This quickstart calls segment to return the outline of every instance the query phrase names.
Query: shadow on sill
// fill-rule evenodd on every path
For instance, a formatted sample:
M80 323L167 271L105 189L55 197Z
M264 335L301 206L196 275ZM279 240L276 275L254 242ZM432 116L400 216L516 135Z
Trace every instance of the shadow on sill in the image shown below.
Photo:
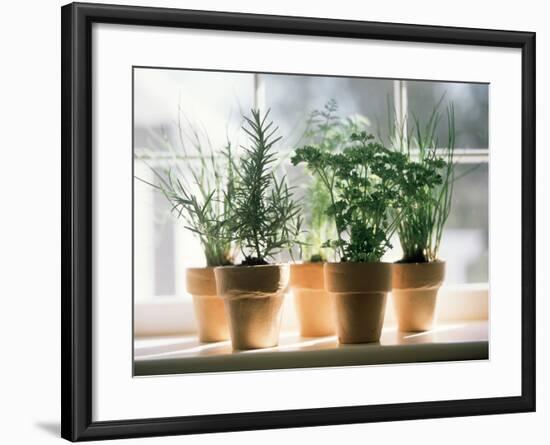
M430 331L424 332L399 332L395 326L384 329L379 343L348 345L339 344L335 336L316 338L303 338L291 332L282 333L278 347L245 351L233 351L230 341L211 343L200 343L195 336L143 338L135 338L135 375L150 375L207 372L337 366L409 363L466 360L479 360L488 358L488 321L443 324Z

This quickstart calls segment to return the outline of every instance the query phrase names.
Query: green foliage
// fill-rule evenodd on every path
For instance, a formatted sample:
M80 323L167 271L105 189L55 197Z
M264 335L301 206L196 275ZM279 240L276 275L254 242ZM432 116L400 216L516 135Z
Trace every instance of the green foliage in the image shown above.
M308 228L302 250L302 256L312 262L322 262L328 260L323 247L324 241L329 239L334 230L334 224L331 218L326 214L326 209L330 204L330 197L323 183L319 177L314 175L308 189L308 196L306 201L308 205L308 213L307 228Z
M282 138L275 136L278 130L268 118L269 111L262 117L259 110L251 110L251 117L245 117L246 126L242 127L250 139L250 146L242 147L245 152L240 162L239 176L232 199L233 209L229 226L235 239L239 241L244 258L243 264L251 265L264 264L283 249L290 248L297 243L301 225L300 208L293 199L292 190L287 186L285 176L278 181L273 171L276 156L272 147Z
M156 157L155 152L137 158L147 164L154 174L154 182L149 182L141 178L136 178L161 192L171 204L172 213L184 222L186 228L195 234L202 246L208 267L232 265L234 256L234 248L226 221L230 218L232 210L232 201L237 178L235 174L236 164L229 141L219 155L213 151L207 152L196 129L191 126L191 134L187 139L181 121L179 125L181 153L174 149L165 137L157 138L156 142L164 148L164 152L173 154L169 168L155 168L148 163ZM195 150L191 156L186 149L188 140ZM223 177L220 172L227 172Z
M411 166L406 181L410 186L404 189L404 201L406 205L398 229L398 233L403 252L402 262L427 262L436 261L444 227L450 212L454 181L454 144L455 140L454 109L452 103L447 110L447 118L448 138L445 148L438 149L437 131L441 119L438 103L424 125L414 116L410 132L406 131L408 122L396 122L396 136L393 143L407 158ZM423 173L419 174L420 169Z
M327 214L326 209L330 203L330 196L319 176L314 175L308 189L306 203L308 207L306 210L309 217L306 223L308 228L301 255L312 262L322 262L328 260L323 247L324 241L328 239L334 231L334 224ZM306 139L309 143L314 144L322 151L333 152L340 144L339 122L336 115L338 108L336 101L331 100L324 105L324 110L315 110L311 113L306 134Z
M345 135L341 152L331 153L316 146L310 145L297 149L292 159L294 165L306 163L310 171L321 179L329 195L330 203L327 209L327 214L334 219L337 232L337 239L329 240L324 244L337 250L341 261L360 262L378 262L387 249L391 247L390 238L396 230L400 220L403 191L403 173L408 167L407 159L404 154L389 150L379 143L373 142L374 136L362 132Z
M302 256L312 262L327 261L326 251L327 247L325 241L336 236L336 232L333 218L327 214L327 209L330 205L330 194L320 176L313 172L312 179L308 187L305 211L308 216L305 222L307 229L305 240L302 251ZM359 118L342 118L338 116L338 103L332 98L324 106L322 110L315 110L311 113L305 138L308 145L313 145L323 153L334 153L340 150L352 134L360 132L366 124Z

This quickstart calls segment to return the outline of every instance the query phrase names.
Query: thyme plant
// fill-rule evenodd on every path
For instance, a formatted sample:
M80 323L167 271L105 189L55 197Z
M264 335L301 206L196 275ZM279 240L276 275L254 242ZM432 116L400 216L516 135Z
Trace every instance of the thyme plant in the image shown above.
M157 139L171 155L171 167L162 169L151 166L149 162L155 156L150 154L137 157L147 164L154 174L155 182L150 182L136 176L136 178L162 193L170 203L172 213L184 222L185 228L193 232L200 242L206 259L207 266L213 267L233 264L235 248L227 223L232 211L232 201L237 180L235 158L229 141L219 154L205 148L198 131L192 126L190 135L185 132L180 121L178 126L182 153L178 153L166 138ZM189 140L195 151L192 155L188 153L186 147Z
M297 243L301 225L300 208L294 200L292 190L287 184L284 175L279 181L273 172L275 159L274 145L282 138L277 136L278 128L273 126L273 122L268 120L269 110L262 116L259 110L252 109L250 117L245 117L244 132L249 136L250 146L243 147L244 153L240 161L236 186L233 192L232 201L233 206L229 226L233 236L239 243L244 259L242 265L264 265L283 249L290 249Z
M406 205L397 230L404 257L399 262L411 263L420 262L432 262L437 260L444 226L450 213L454 181L454 156L455 140L454 109L452 103L447 110L447 140L444 147L440 149L437 134L442 115L438 112L439 104L434 109L424 125L417 118L413 118L412 129L408 135L404 130L407 126L402 122L396 124L397 129L394 144L407 158L411 166L419 167L406 172L408 183L416 186L406 188L404 201ZM419 168L424 170L425 178L413 178Z

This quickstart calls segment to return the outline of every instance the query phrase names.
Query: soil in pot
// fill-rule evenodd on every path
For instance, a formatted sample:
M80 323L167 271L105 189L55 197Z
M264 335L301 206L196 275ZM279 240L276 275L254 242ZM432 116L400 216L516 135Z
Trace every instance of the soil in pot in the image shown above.
M278 346L283 299L289 285L289 265L277 265L237 266L219 267L215 269L217 289L218 295L223 298L228 318L232 345L234 350L247 350Z
M187 291L192 295L195 313L198 325L199 339L202 342L212 342L229 340L229 330L223 300L217 296L214 269L212 266L205 268L188 268L186 271L186 281Z
M303 337L314 337L334 335L335 331L333 310L329 295L324 286L324 262L313 262L315 263L290 264L290 285L295 301L295 306L300 327L300 335Z
M340 343L358 343L379 342L384 320L387 293L391 290L392 282L391 263L343 263L326 263L324 267L325 286L331 297L334 308L337 334Z
M426 263L397 263L393 265L393 285L392 295L395 313L400 331L425 331L431 329L434 323L437 297L438 291L443 282L445 273L445 262L441 261Z

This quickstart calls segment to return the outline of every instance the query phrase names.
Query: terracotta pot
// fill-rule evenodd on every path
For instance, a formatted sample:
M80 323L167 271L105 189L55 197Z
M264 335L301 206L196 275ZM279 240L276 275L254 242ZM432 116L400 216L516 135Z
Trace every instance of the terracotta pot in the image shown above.
M335 331L332 306L329 295L324 286L324 263L320 262L314 263L290 264L290 286L294 296L296 311L300 326L300 335L304 337L314 337L334 335Z
M391 289L392 281L391 263L326 263L324 267L325 287L332 297L336 320L336 329L338 337L340 343L357 343L378 342L380 338L384 317L387 294Z
M445 262L440 261L428 263L397 263L393 265L393 285L392 295L399 331L425 331L431 329L433 325L438 291L443 282L445 273Z
M218 295L223 298L228 318L233 349L244 350L272 347L278 345L283 298L289 284L289 265L277 265L239 266L219 267L215 269L216 281Z
M223 300L217 296L215 277L213 267L205 268L188 268L186 271L186 282L187 290L193 297L193 303L199 331L199 340L202 342L212 342L229 340L229 330Z

